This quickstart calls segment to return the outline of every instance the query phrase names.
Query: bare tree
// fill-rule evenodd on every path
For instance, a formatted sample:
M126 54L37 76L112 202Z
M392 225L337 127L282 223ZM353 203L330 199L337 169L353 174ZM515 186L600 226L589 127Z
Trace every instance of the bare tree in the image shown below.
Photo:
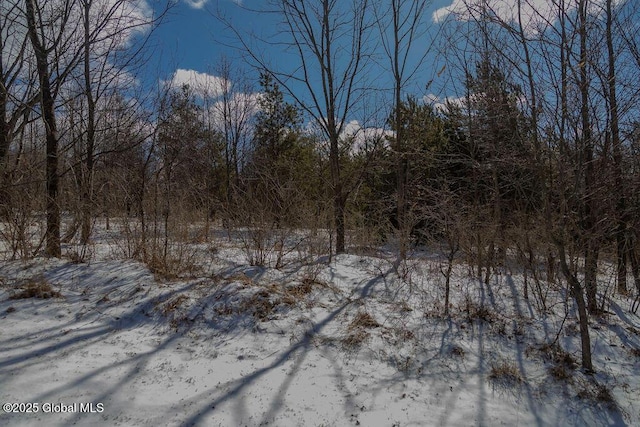
M617 268L617 287L619 293L627 293L627 272L628 244L627 227L629 222L626 197L626 187L623 182L622 146L620 133L617 88L616 61L616 54L613 42L613 26L614 18L612 4L612 0L606 0L605 10L606 18L606 27L605 32L606 36L608 69L607 75L610 124L611 142L613 154L615 187L618 192L616 207L617 219L616 230Z
M139 59L144 43L132 44L131 40L137 34L144 33L163 16L164 12L154 18L137 9L135 4L125 0L113 0L106 2L97 2L93 0L59 0L47 2L39 0L25 0L24 17L39 81L39 99L42 119L47 133L47 154L46 171L47 193L47 254L54 256L60 256L60 204L58 200L60 174L58 168L59 122L56 118L57 100L61 93L73 97L79 87L82 98L80 116L84 154L80 170L82 240L85 244L90 236L93 198L92 186L98 134L99 110L102 98L107 96L115 88L124 85L133 62ZM77 80L74 88L72 77Z
M224 142L226 203L227 215L232 211L240 184L240 175L244 154L248 147L252 136L253 120L257 107L257 100L253 92L253 88L243 71L235 67L230 60L222 58L217 68L218 77L222 80L223 87L213 88L213 92L208 94L214 96L214 102L207 107L208 120L213 122L216 130L222 135Z
M74 0L68 0L59 4L41 3L36 0L25 0L25 12L29 37L35 58L39 81L40 104L42 111L42 118L46 131L46 207L47 213L46 242L46 253L50 256L61 257L60 226L61 219L58 198L59 183L58 164L58 151L59 137L55 109L55 100L60 86L77 64L81 50L71 44L69 35L77 31L79 23L74 23L71 19L73 10L76 5Z
M341 164L341 160L348 150L341 146L341 137L348 120L361 100L362 90L365 86L365 64L369 56L368 38L372 29L370 7L370 1L306 0L271 1L271 12L277 13L281 20L280 31L269 41L261 40L257 41L280 45L295 58L296 65L294 69L286 69L281 63L273 65L263 56L259 46L255 47L248 39L236 31L239 41L253 62L270 74L273 78L318 125L329 146L329 156L334 225L336 236L336 254L345 252L346 208L349 192L345 185Z
M382 45L393 80L393 127L395 132L394 143L394 149L396 156L397 187L396 194L396 211L399 236L399 257L398 261L406 259L411 225L407 223L407 209L408 203L407 185L410 154L407 150L404 132L403 119L400 113L406 86L420 69L429 51L430 46L425 44L428 27L425 21L425 14L432 1L428 0L392 0L379 2L374 9L378 23Z
M98 2L94 0L79 0L82 13L82 24L83 50L81 54L82 70L78 84L82 89L82 95L86 103L84 146L84 159L81 169L81 243L87 244L91 233L92 214L94 202L94 171L99 132L107 131L104 127L99 129L100 112L99 107L107 105L106 98L132 84L132 78L130 73L146 61L143 50L150 33L150 29L160 21L167 11L168 6L159 14L152 16L134 8L128 0L113 0L109 2ZM130 46L130 40L135 34L147 34L140 43Z
M24 127L28 122L31 109L37 99L34 90L35 84L34 80L35 74L28 57L29 53L28 49L29 41L28 34L22 31L20 23L22 19L22 13L16 1L7 1L0 4L0 163L4 164L7 155L14 138Z

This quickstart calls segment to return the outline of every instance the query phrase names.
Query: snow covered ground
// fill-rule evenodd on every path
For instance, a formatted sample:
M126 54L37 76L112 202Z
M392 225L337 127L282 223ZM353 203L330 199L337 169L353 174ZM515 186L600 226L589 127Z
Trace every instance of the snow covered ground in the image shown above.
M580 341L574 311L560 288L549 286L548 310L543 316L533 298L524 299L522 275L497 274L487 286L469 276L467 266L457 265L453 273L451 317L443 317L444 281L439 258L418 253L409 263L404 281L392 270L392 257L351 255L291 264L279 269L248 265L239 242L220 239L199 251L200 273L171 280L155 276L143 263L117 258L108 238L93 248L94 258L82 263L44 258L0 262L0 403L11 403L10 411L32 410L28 413L0 412L0 426L107 426L260 426L500 426L607 426L640 425L640 318L630 312L630 300L614 295L607 305L608 314L590 321L596 375L590 377L578 369Z

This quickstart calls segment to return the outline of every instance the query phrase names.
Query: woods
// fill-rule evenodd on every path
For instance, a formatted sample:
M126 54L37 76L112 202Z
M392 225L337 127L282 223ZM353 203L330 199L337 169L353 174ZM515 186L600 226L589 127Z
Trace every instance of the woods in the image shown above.
M123 255L147 263L152 270L176 278L190 270L188 241L208 242L214 230L243 231L249 263L268 264L267 252L276 253L272 267L281 268L286 251L297 250L303 242L327 257L369 248L392 248L395 273L405 278L402 263L421 250L440 251L447 263L441 270L447 284L443 316L449 316L449 279L455 262L465 262L479 282L489 283L495 276L516 271L525 275L524 297L533 299L541 313L549 307L544 287L562 285L575 301L582 340L582 367L589 372L596 370L590 359L589 319L604 312L609 294L640 294L640 127L638 102L640 59L639 7L633 2L553 0L547 10L536 10L528 0L518 0L506 12L490 2L457 2L439 22L429 18L427 1L270 1L266 8L280 23L269 42L287 53L283 62L270 57L266 39L243 32L221 17L211 23L230 29L247 62L212 57L214 78L207 85L173 83L172 76L158 76L155 92L136 88L145 71L146 40L167 11L168 5L148 14L127 1L55 0L8 0L0 4L0 229L5 258L68 257L81 261L90 260L94 224L101 221L127 235Z

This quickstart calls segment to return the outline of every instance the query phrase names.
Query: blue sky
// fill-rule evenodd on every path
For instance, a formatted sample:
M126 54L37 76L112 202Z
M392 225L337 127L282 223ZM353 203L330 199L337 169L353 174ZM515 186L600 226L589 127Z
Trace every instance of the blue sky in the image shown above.
M221 37L223 31L222 24L210 13L215 6L210 4L200 8L190 6L191 2L180 0L161 25L156 30L154 36L160 41L164 59L168 72L172 67L195 70L201 72L207 72L223 54L233 54L231 50L226 48L214 40ZM220 4L227 11L235 16L239 16L243 14L241 9L234 3L230 1L226 1Z
M265 14L257 15L245 9L265 8L266 0L178 0L165 22L156 31L156 36L160 42L167 71L172 67L205 72L210 71L222 54L231 57L239 55L234 50L224 46L225 41L230 41L230 35L224 26L212 15L217 12L224 14L242 31L256 30L269 33L277 19ZM429 9L425 15L425 21L436 31L451 11L464 14L465 0L438 0L433 0ZM513 19L516 0L493 0L489 3L495 3L495 12L508 20ZM523 3L525 17L533 7L539 12L548 7L550 0L528 0ZM469 5L480 1L478 0L466 0ZM274 52L276 56L280 53Z
M265 34L271 32L276 22L276 18L265 14L257 15L244 8L264 7L264 0L244 0L241 4L231 0L180 0L161 26L157 28L154 35L162 53L162 69L167 79L175 69L192 70L202 73L213 73L215 68L221 57L225 56L234 62L236 66L245 67L238 51L225 45L232 42L231 35L213 15L217 11L222 13L244 32L254 31ZM439 26L430 19L436 9L451 5L453 0L435 0L425 19L435 27ZM283 58L283 53L273 49L266 54L276 58Z
M242 32L247 33L251 31L264 34L272 33L278 18L267 14L257 14L246 9L265 8L266 0L214 0L179 0L165 21L154 33L158 52L154 77L167 80L179 75L182 83L189 78L189 73L196 78L215 78L216 68L222 57L226 57L232 61L234 67L249 68L241 61L241 52L224 45L233 41L230 33L221 22L214 17L214 12L222 13ZM447 97L451 99L457 96L451 87L443 89L447 84L445 80L450 70L442 74L443 63L435 54L426 58L423 66L406 92L436 103ZM451 25L446 20L453 12L463 19L468 18L466 4L480 3L480 0L434 0L425 16L425 24L429 26L430 30L436 32L444 26ZM554 21L548 6L554 2L547 0L527 0L522 3L523 7L522 11L524 18L533 17L524 26L531 31L535 31L535 26L542 20ZM495 13L507 22L515 20L516 0L489 0ZM263 44L261 48L269 56L283 63L288 63L287 55L277 48ZM599 7L603 0L592 0L592 7ZM389 74L382 75L376 83L384 82L383 78L389 78ZM255 84L257 90L257 76L254 74ZM433 83L429 88L425 87L429 81ZM617 0L620 5L625 0Z

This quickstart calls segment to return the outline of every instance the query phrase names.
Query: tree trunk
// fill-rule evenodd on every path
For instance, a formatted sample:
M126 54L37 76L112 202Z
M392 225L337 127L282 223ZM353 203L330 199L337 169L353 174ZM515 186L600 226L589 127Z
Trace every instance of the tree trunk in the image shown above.
M46 244L46 251L47 256L61 257L60 227L61 219L58 201L58 135L56 123L54 99L51 89L48 54L37 32L36 21L36 0L25 0L27 28L35 56L39 80L42 112L42 118L45 126L46 134L46 228L45 236Z
M343 192L340 168L339 149L338 140L339 136L337 134L330 137L330 167L332 182L334 210L334 225L336 233L336 254L340 254L345 252L345 199Z
M93 181L94 159L95 135L95 114L96 104L92 90L91 76L90 25L90 16L91 0L84 5L84 68L85 94L87 102L87 113L86 160L84 174L82 181L82 208L81 231L81 243L85 246L89 241L91 230L92 211L93 201Z
M612 28L613 22L612 0L606 0L606 37L608 57L608 83L609 111L611 123L611 134L614 164L614 172L615 190L619 196L616 205L617 223L615 232L616 236L617 258L617 289L619 293L624 294L627 292L627 239L626 233L628 220L626 210L626 200L622 169L622 159L617 97L616 88L616 75L615 52L613 44Z
M587 297L587 304L590 314L598 311L596 298L597 292L597 267L599 251L599 245L597 229L595 190L595 174L593 144L589 111L589 82L588 67L587 34L588 0L579 0L579 25L580 49L579 79L581 99L581 138L583 162L578 167L584 170L583 223L582 229L586 244L585 253L585 286Z
M571 273L566 261L566 255L564 245L557 244L559 254L561 269L566 279L568 284L571 288L572 294L577 305L581 340L582 366L586 373L590 374L594 372L592 361L590 342L590 337L588 323L588 315L586 305L584 299L582 286L576 276Z

